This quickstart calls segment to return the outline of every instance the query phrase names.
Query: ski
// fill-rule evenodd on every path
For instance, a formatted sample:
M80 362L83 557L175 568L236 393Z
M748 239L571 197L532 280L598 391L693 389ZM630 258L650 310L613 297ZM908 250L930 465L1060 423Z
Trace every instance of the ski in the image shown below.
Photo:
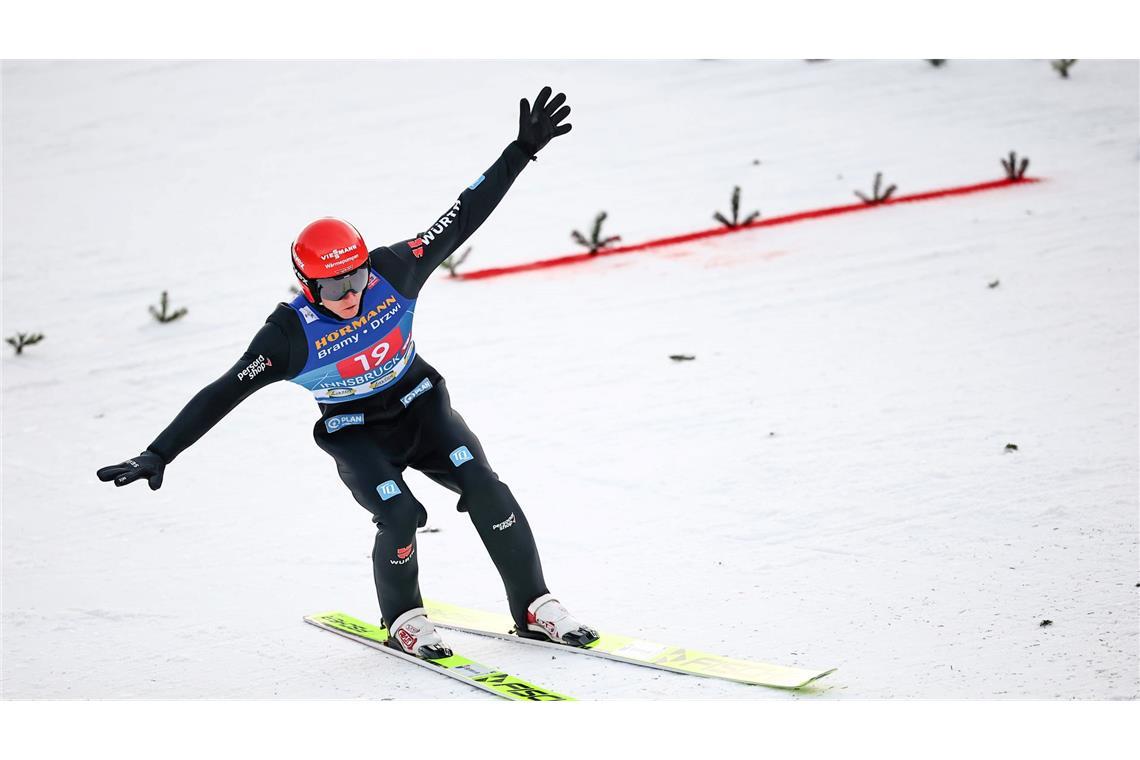
M385 628L367 623L338 611L304 616L305 622L374 648L390 655L433 670L503 698L518 701L573 701L572 697L560 694L527 682L497 669L479 663L457 654L442 659L428 660L410 655L386 645L389 633Z
M429 618L439 627L605 658L684 674L723 679L747 684L788 689L799 689L835 671L835 669L806 669L724 657L631 637L601 633L598 640L584 647L576 647L545 641L520 637L512 633L514 622L509 616L481 611L425 599L424 604Z

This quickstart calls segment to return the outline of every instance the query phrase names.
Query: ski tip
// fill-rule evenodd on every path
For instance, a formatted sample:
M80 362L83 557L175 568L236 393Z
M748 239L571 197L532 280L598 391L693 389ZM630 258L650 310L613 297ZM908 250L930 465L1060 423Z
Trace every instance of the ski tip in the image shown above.
M839 668L831 668L814 675L803 682L791 688L794 689L799 689L813 685L819 680L831 674L836 672Z

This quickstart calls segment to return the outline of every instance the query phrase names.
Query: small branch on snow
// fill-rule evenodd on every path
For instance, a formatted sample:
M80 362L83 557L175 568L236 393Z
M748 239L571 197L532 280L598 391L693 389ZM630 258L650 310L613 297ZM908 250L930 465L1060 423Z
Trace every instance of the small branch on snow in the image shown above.
M731 198L732 220L730 221L723 216L719 211L714 213L713 218L728 228L735 228L748 225L761 216L758 210L753 212L741 222L739 218L740 200L741 190L739 186L735 186Z
M1019 165L1015 151L1010 151L1008 160L1004 158L1000 161L1006 173L1006 177L1011 181L1017 181L1023 178L1029 164L1028 156L1022 158Z
M1057 71L1063 79L1069 77L1069 69L1080 59L1057 59L1050 62L1053 68L1053 69Z
M451 277L457 277L456 269L466 260L472 249L470 246L461 254L453 253L442 262L442 266L448 271Z
M589 253L593 255L597 253L601 250L621 240L621 236L602 237L601 230L603 224L607 216L607 212L602 211L596 216L590 238L583 236L578 230L571 231L571 238L577 243L589 249Z
M189 311L185 308L181 308L173 312L169 311L169 301L167 291L162 291L160 303L162 309L157 309L152 305L147 308L155 319L161 323L167 323L179 319Z
M6 342L14 347L16 356L22 354L24 347L38 343L44 339L44 335L39 333L22 333L6 338Z
M865 204L872 205L876 205L887 202L898 186L891 184L885 191L881 191L882 173L876 172L871 198L858 191L854 191L855 195L861 199Z

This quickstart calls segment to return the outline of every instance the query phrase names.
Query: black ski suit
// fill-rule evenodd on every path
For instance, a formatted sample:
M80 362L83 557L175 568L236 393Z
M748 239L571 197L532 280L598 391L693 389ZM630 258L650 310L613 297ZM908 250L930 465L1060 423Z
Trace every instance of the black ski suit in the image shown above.
M533 535L522 510L509 489L492 470L479 441L451 405L444 378L417 353L401 378L389 389L362 399L333 404L320 404L321 417L314 426L315 443L335 459L339 475L359 503L370 512L377 529L372 556L378 599L385 620L391 622L410 609L421 606L416 550L416 528L425 524L427 511L408 489L401 474L409 465L459 495L458 510L467 512L504 581L513 619L525 630L527 604L547 592ZM169 464L249 395L271 383L296 377L305 366L310 349L297 311L282 302L270 315L241 358L224 374L197 394L147 449ZM462 193L447 213L449 224L433 227L414 238L370 251L370 266L406 298L415 298L429 275L485 221L532 156L517 141L510 144L481 178ZM364 423L330 430L327 419L348 413L363 413ZM451 456L466 447L462 466ZM323 315L341 319L318 305L311 305ZM402 403L418 389L414 403Z

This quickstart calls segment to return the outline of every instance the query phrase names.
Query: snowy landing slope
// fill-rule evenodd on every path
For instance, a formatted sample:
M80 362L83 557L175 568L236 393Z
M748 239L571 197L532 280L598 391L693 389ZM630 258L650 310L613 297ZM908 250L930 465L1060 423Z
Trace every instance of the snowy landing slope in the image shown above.
M9 697L483 697L300 623L303 614L331 608L377 616L370 572L371 524L309 436L316 409L301 389L283 383L255 395L170 466L161 491L98 483L95 469L139 452L198 389L229 366L290 284L287 243L312 216L349 217L375 246L424 228L511 140L516 99L548 82L569 93L575 131L545 151L473 240L472 267L518 262L572 251L567 234L607 209L610 229L629 242L706 227L739 183L746 207L768 215L845 202L879 170L906 192L1000 177L999 157L1011 148L1030 156L1043 184L748 233L565 269L469 283L435 279L421 297L416 340L534 524L551 589L596 626L723 653L840 670L803 697L1137 697L1138 687L1138 132L1137 63L1082 61L1064 82L1043 62L952 62L937 71L920 62L3 64L3 332L42 330L47 340L3 361L3 695ZM795 694L663 674L451 633L457 650L577 697L795 698ZM472 606L501 609L503 594L493 567L451 494L412 472L408 479L439 531L418 537L425 594ZM159 326L145 312L164 288L190 315Z

